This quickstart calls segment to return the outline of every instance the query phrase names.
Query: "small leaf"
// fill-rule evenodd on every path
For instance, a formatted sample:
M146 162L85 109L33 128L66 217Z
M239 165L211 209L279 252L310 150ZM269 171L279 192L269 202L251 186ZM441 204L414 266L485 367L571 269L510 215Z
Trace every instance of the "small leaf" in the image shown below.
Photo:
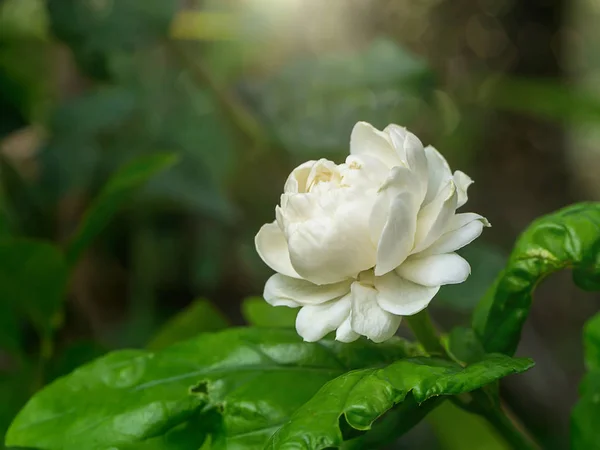
M454 359L461 362L469 364L482 360L485 356L485 352L478 337L472 329L468 328L457 327L452 330L448 336L448 342L447 349Z
M428 404L421 405L432 397L448 395L456 395L477 389L508 375L522 372L533 366L533 361L526 359L515 359L502 355L488 355L485 359L465 368L448 361L423 357L401 360L381 369L366 369L349 372L328 383L309 401L296 411L288 422L274 434L266 447L268 449L297 449L316 450L339 447L344 440L340 424L341 417L351 427L357 430L367 431L379 417L399 403L403 409L405 402L409 402L409 406L405 411L404 419L409 425L398 429L404 431L413 425L415 416L422 417L428 410Z
M261 327L267 327L294 328L297 313L297 309L285 307L274 307L270 305L261 297L251 297L244 300L242 304L242 313L246 321L251 325Z
M57 247L41 241L27 240L8 240L0 242L0 298L2 302L6 302L28 314L39 330L45 333L50 331L54 326L57 319L57 314L61 309L65 294L68 272L64 256Z
M557 271L568 268L572 269L574 282L581 288L587 290L600 290L600 203L581 203L563 209L535 221L519 238L505 268L476 309L473 320L473 328L479 336L486 351L512 355L517 347L523 325L527 318L531 306L533 289L547 276Z
M136 444L162 436L200 414L202 419L197 431L214 433L211 448L262 449L266 441L291 414L311 397L323 384L349 370L385 363L414 354L414 348L398 338L382 344L375 344L362 340L347 345L327 339L314 344L303 342L294 331L238 328L216 333L208 333L157 352L138 350L124 350L109 354L52 383L35 395L17 416L6 435L7 445L38 447L47 450L99 450ZM205 415L219 412L220 422L218 426Z
M177 342L192 338L202 332L218 331L228 327L229 323L226 317L211 304L208 300L201 299L195 301L185 309L174 316L166 322L148 344L147 348L154 351L163 349Z
M584 450L600 448L600 313L586 323L584 330L585 361L588 372L581 383L580 390L581 396L572 413L571 428L571 441L573 450Z
M123 167L113 175L85 214L80 225L67 250L67 260L70 265L74 264L85 250L108 223L117 210L129 197L132 193L154 175L159 172L166 169L176 163L177 159L175 155L169 154L155 154L138 158Z

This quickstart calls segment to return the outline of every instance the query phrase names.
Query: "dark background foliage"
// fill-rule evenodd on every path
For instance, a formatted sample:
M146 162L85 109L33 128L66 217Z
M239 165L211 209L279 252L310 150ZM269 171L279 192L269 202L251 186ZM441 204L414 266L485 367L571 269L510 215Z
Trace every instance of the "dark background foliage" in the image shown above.
M262 223L271 221L285 177L296 164L322 156L340 162L347 152L350 129L357 120L366 120L381 128L391 122L405 125L475 179L468 208L487 216L494 226L463 253L472 264L473 275L465 284L444 289L431 306L440 326L467 324L470 311L502 267L518 233L536 217L578 200L600 199L600 100L597 79L600 11L594 1L427 0L0 0L0 435L26 399L47 382L114 348L162 345L172 329L155 334L165 322L191 305L186 314L177 316L180 335L242 323L261 306L256 301L240 306L244 298L259 294L270 271L254 252L253 237ZM537 365L532 371L502 386L509 404L549 448L565 448L569 416L582 372L581 325L599 307L599 297L577 291L564 273L541 286L518 353L535 358ZM118 168L137 157L174 153L179 160L121 202L124 191L104 192L110 220L68 273L54 247L30 249L22 239L39 239L67 249L92 203ZM445 406L398 443L396 448L506 448L483 424L469 422ZM26 253L34 263L21 272L13 270ZM473 447L465 447L464 435L472 433ZM66 294L60 286L60 277L68 279ZM60 308L47 304L55 295ZM36 286L44 286L44 295L35 294ZM55 294L46 289L58 280Z

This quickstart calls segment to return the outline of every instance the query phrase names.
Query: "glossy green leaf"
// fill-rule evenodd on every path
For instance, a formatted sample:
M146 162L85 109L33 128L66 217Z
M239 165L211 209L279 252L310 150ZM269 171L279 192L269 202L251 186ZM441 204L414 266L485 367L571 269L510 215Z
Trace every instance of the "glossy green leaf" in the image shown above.
M53 328L64 299L68 273L66 263L63 255L58 248L46 242L29 240L5 240L0 242L0 301L8 303L25 312L42 332L48 332Z
M536 220L519 238L505 268L476 309L473 320L473 327L479 336L486 351L513 354L519 341L521 330L527 318L532 300L532 294L536 286L547 276L562 269L572 269L574 282L584 290L600 290L600 203L582 203L568 207Z
M119 208L131 195L138 188L154 175L172 166L177 160L176 156L171 154L155 154L138 158L123 167L112 176L86 213L75 235L69 245L67 251L67 260L70 264L74 264L84 251L107 224Z
M226 317L219 311L207 300L199 299L167 321L148 344L147 348L154 351L163 349L177 342L192 338L202 332L207 332L218 331L228 327L229 323Z
M269 327L295 328L295 321L298 309L290 308L282 306L280 307L274 307L270 305L261 297L251 297L244 300L242 304L242 313L246 321L253 326L264 327L271 328Z
M600 448L600 313L587 322L584 331L585 362L588 372L581 383L580 390L581 397L572 412L571 425L571 441L573 450L584 450L596 448Z
M159 437L190 420L198 413L218 412L221 420L217 427L211 425L209 430L198 429L199 433L210 431L214 434L212 448L243 449L260 449L271 435L283 423L325 383L349 370L390 362L415 353L413 347L397 338L381 345L361 340L349 345L326 339L317 343L304 343L294 331L239 328L216 333L208 333L157 352L134 350L118 351L80 368L68 376L58 379L33 397L16 418L7 434L7 445L39 447L48 450L97 450L136 444ZM201 421L208 428L214 421Z
M488 355L485 359L464 368L457 364L445 360L421 357L398 361L384 368L370 368L347 373L326 384L314 397L294 413L290 420L273 435L266 449L297 449L316 450L339 447L344 440L340 424L341 417L351 427L357 430L369 430L375 420L399 403L401 408L405 407L405 402L409 403L404 416L408 426L398 426L399 434L412 426L416 417L422 417L428 410L426 401L433 397L459 394L472 391L511 374L523 372L533 366L533 361L526 359L515 359L502 355Z

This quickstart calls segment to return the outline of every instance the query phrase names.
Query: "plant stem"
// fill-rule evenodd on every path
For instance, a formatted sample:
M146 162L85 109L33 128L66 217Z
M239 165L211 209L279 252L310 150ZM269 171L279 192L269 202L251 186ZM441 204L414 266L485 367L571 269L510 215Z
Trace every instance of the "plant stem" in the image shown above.
M516 450L537 450L539 448L529 436L521 432L518 426L510 420L499 406L495 406L485 399L486 397L480 389L469 394L467 394L469 398L468 402L472 402L477 405L477 413L486 418L489 422L506 440ZM413 316L406 317L408 324L416 338L430 355L440 355L444 357L448 357L447 353L440 341L436 330L427 311L428 310L424 310ZM458 398L458 402L462 403L466 400Z
M501 409L490 409L483 415L489 422L503 437L515 450L539 450L538 446L524 434L520 432L514 424Z
M408 324L416 338L430 355L431 354L446 355L446 352L440 342L435 328L426 309L414 315L406 317Z

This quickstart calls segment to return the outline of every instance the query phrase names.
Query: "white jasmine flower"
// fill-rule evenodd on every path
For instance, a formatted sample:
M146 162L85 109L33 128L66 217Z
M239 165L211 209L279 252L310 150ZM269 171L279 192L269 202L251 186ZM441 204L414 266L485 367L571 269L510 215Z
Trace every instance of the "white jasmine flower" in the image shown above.
M473 213L455 213L467 200L467 189L473 181L461 171L452 172L445 159L432 147L424 147L417 137L402 127L390 125L383 132L361 121L352 130L349 155L343 165L323 159L307 162L294 169L286 181L274 222L263 225L255 239L258 254L276 273L265 283L264 300L275 306L301 307L296 322L297 331L307 341L315 341L336 330L336 340L352 342L362 335L376 342L385 341L394 335L403 316L413 315L425 308L443 285L464 282L470 273L470 264L454 252L473 241L489 223L484 217Z

